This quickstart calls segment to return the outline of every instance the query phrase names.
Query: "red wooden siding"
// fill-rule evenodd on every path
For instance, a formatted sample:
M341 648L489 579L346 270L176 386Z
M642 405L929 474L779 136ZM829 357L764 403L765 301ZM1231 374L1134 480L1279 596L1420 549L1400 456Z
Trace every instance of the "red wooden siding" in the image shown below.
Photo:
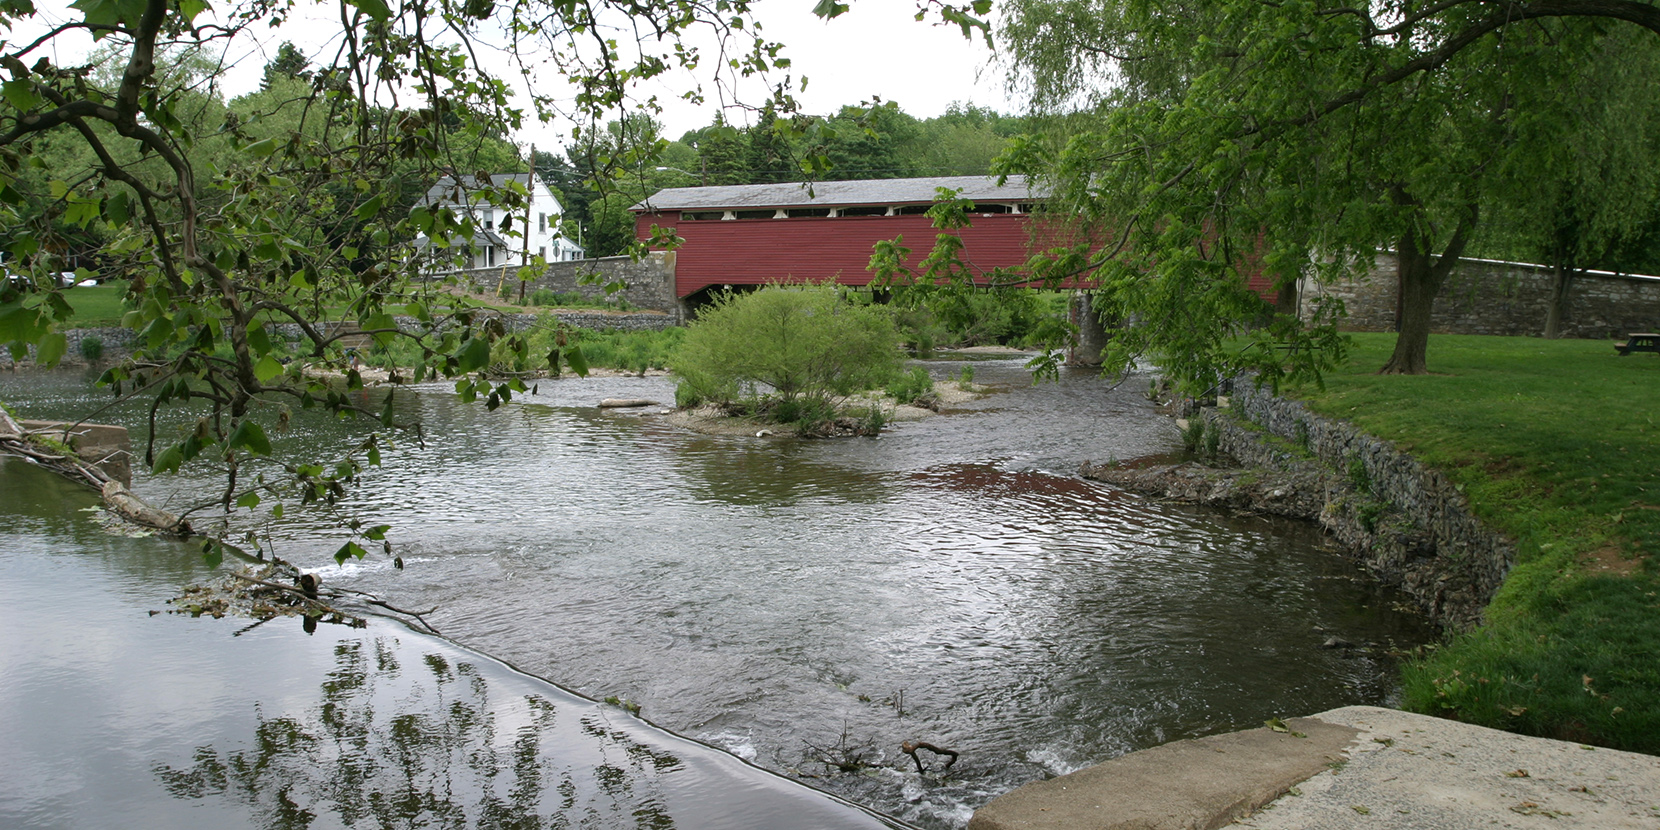
M679 211L636 214L636 233L638 239L648 239L653 225L673 228L683 241L676 254L676 294L682 299L709 286L766 284L770 282L833 279L841 285L864 286L874 277L867 269L874 244L903 236L902 244L912 250L905 264L916 269L932 249L938 232L926 215L680 221ZM973 268L1016 267L1025 263L1034 252L1030 214L975 214L971 226L955 232L964 240L963 258ZM1275 296L1272 282L1253 262L1247 266L1249 287L1271 302ZM1060 238L1040 239L1040 247L1062 243Z
M906 265L916 267L931 250L938 232L927 215L679 221L679 212L668 211L659 214L643 213L637 215L637 238L648 238L653 224L673 228L683 241L676 254L677 295L683 298L711 285L754 285L786 280L835 280L841 284L862 286L870 282L869 262L875 242L903 237L903 245L912 249ZM963 258L974 268L1014 267L1029 259L1029 214L986 214L973 216L972 225L957 232L964 241Z

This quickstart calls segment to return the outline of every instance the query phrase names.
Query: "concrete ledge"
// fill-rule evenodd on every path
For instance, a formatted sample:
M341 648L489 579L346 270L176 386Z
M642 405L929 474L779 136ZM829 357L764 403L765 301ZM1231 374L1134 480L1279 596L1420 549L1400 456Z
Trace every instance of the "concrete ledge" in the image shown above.
M1017 788L982 807L969 823L970 830L1208 830L1231 826L1261 830L1429 830L1482 827L1552 830L1650 830L1660 827L1660 757L1527 736L1379 707L1352 706L1286 722L1307 738L1259 729L1175 743L1136 752L1066 776Z
M1137 752L1061 777L1023 786L996 799L974 813L968 830L1212 830L1223 826L1282 795L1291 787L1342 760L1360 733L1354 728L1300 717L1286 722L1290 732L1276 732L1267 727L1168 744Z

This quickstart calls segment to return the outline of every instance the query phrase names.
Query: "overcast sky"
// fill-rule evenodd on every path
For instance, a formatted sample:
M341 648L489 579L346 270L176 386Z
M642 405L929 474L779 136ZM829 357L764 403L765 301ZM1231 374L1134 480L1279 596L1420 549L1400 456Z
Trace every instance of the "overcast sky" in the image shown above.
M877 97L898 103L906 112L922 119L938 115L954 102L970 103L1010 114L1019 108L1005 95L1002 75L992 64L992 53L980 36L969 42L957 27L913 20L916 8L912 0L853 0L850 12L827 22L811 14L816 0L764 0L756 5L766 38L784 43L794 77L808 79L807 89L796 96L807 113L824 114ZM283 40L294 40L309 56L334 52L339 42L324 39L325 33L339 31L333 3L301 4L284 26L257 31L258 39L243 39L233 46L223 90L227 98L257 89L263 66ZM675 138L712 120L716 107L714 95L700 108L675 99L668 88L660 90L667 137ZM531 124L514 140L545 149L567 143L571 124ZM83 37L46 50L60 66L79 62L91 47L90 40ZM78 17L67 8L69 0L38 0L42 25ZM746 102L764 99L766 87L759 85L739 93ZM743 121L742 110L729 111L728 120Z
M1003 74L991 65L993 54L979 34L970 43L956 26L940 26L934 21L915 21L915 4L906 0L854 0L848 13L827 22L812 14L813 0L768 0L757 5L767 38L784 43L794 72L809 79L806 91L796 96L808 113L823 114L876 97L897 103L908 113L923 119L939 115L954 102L968 103L1009 113L1019 108L1005 96ZM671 136L710 122L711 112L665 113Z

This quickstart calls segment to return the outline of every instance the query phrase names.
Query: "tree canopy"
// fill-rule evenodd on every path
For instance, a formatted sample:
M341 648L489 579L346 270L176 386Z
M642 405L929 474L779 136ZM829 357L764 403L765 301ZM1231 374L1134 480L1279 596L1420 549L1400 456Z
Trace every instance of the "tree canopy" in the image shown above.
M1259 271L1286 288L1306 273L1330 279L1365 269L1379 249L1393 249L1400 259L1400 337L1385 372L1424 372L1430 304L1456 258L1473 244L1497 205L1542 204L1554 198L1538 186L1541 172L1575 180L1568 167L1646 129L1644 118L1602 119L1609 131L1566 134L1553 127L1609 98L1618 88L1588 89L1578 80L1604 57L1614 38L1646 55L1659 47L1660 9L1643 3L1564 0L1499 4L1461 0L1327 6L1305 3L1012 0L1000 39L1037 107L1048 111L1088 110L1095 125L1063 136L1027 136L999 169L1037 175L1053 186L1055 209L1093 231L1092 243L1036 266L1040 274L1090 277L1099 283L1097 303L1108 315L1140 321L1117 335L1108 350L1109 365L1122 369L1143 353L1159 354L1181 381L1201 389L1233 370L1256 367L1269 379L1317 375L1341 344L1330 336L1333 308L1303 320L1274 316L1242 278Z

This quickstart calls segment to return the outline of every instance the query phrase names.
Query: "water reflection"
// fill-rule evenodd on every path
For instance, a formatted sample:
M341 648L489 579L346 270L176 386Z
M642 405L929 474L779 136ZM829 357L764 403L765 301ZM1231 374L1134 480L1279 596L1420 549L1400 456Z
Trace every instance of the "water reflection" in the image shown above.
M895 484L882 475L813 460L811 450L793 438L765 442L749 439L699 437L675 442L675 468L682 478L687 494L697 501L710 501L742 506L791 506L804 499L821 504L871 505L890 501Z
M337 642L333 663L310 710L269 715L259 706L253 734L237 749L198 745L188 766L156 765L154 773L169 793L181 799L221 798L246 805L256 826L285 830L308 828L324 814L345 825L534 828L570 826L604 818L606 825L672 829L676 824L660 793L659 776L685 768L676 754L644 745L590 712L578 723L594 765L571 766L568 745L562 751L558 708L543 696L531 694L512 700L492 700L490 685L471 662L452 663L441 653L423 653L407 678L395 640L377 638ZM403 649L403 660L417 656L412 649Z

